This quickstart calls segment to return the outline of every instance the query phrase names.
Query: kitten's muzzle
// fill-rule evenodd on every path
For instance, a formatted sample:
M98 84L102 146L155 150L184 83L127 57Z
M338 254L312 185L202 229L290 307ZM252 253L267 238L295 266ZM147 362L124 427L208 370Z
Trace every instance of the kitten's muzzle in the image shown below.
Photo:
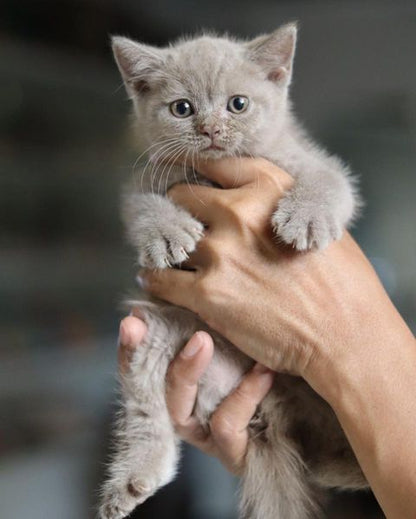
M220 127L216 124L211 125L207 124L202 124L199 128L200 133L205 136L210 138L212 141L222 133L222 131Z

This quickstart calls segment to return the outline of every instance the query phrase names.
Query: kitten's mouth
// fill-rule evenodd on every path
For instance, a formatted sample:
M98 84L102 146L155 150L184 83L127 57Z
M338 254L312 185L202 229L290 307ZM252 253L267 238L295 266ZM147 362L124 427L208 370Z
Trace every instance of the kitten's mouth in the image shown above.
M223 151L226 149L224 148L214 144L211 144L211 145L203 149L202 151L209 151L213 150L218 151Z

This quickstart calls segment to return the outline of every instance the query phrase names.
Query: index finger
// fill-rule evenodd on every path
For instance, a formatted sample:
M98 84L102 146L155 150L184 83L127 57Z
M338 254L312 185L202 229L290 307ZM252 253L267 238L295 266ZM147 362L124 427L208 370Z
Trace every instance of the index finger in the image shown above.
M196 166L197 171L210 180L215 182L226 189L236 188L253 183L257 184L262 182L264 178L268 178L271 176L281 184L282 191L285 191L291 187L293 180L289 174L274 164L262 158L255 158L242 157L238 158L225 158L217 160L199 161Z

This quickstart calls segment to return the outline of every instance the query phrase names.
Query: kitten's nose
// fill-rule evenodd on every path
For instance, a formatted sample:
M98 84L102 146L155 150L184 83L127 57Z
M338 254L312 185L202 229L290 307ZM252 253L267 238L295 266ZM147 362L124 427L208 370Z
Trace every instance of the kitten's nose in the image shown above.
M220 135L221 131L219 125L213 124L215 125L202 124L199 129L202 135L209 137L212 140L219 135Z

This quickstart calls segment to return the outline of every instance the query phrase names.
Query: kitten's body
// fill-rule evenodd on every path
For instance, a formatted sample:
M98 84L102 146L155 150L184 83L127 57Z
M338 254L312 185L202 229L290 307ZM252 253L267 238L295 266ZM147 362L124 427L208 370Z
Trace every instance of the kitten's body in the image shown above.
M280 203L271 221L279 238L301 250L325 247L331 240L339 238L343 228L352 218L356 202L347 171L340 161L321 150L300 129L288 107L287 92L291 76L296 30L289 24L272 35L246 43L211 37L186 41L167 49L153 49L118 37L114 42L115 55L153 154L153 164L163 164L155 175L149 174L153 193L131 193L125 198L124 215L130 240L138 248L140 264L161 269L180 263L193 251L203 232L203 225L165 197L166 184L185 180L186 167L171 166L173 162L191 163L196 158L236 155L261 156L279 165L295 178L295 186ZM187 310L161 303L136 301L149 328L144 345L135 352L128 374L121 380L124 408L117 432L117 448L105 486L101 514L103 519L120 519L174 477L178 458L178 443L165 404L165 375L169 363L195 330L205 329L213 336L215 344L213 361L201 381L195 415L207 426L212 412L252 365L252 361ZM245 473L242 479L241 504L242 516L252 519L306 519L319 513L319 501L324 487L361 488L367 484L332 410L301 378L279 374L272 390L259 407L250 427L250 439ZM169 171L169 180L162 176Z

